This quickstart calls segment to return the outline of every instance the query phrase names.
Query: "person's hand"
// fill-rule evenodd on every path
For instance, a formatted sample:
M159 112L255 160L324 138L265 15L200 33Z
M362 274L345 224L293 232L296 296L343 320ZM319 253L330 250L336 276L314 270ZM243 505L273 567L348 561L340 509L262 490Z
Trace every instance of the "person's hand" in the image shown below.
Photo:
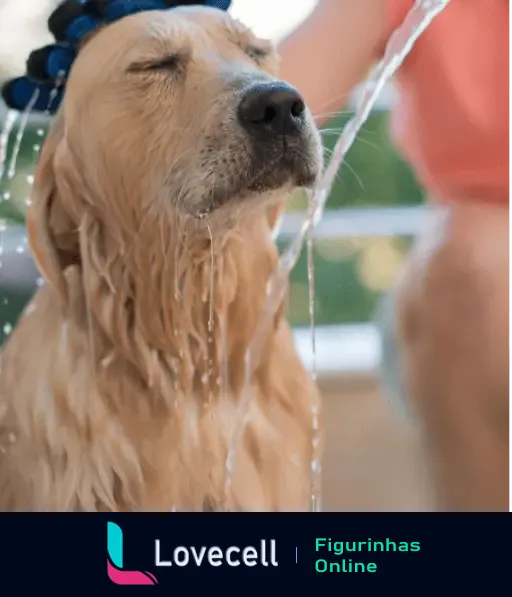
M385 0L320 0L319 5L312 15L281 44L279 50L282 57L281 70L281 77L291 83L304 95L306 102L316 118L317 124L323 124L333 116L333 111L339 110L346 102L351 91L364 77L384 47L387 30Z

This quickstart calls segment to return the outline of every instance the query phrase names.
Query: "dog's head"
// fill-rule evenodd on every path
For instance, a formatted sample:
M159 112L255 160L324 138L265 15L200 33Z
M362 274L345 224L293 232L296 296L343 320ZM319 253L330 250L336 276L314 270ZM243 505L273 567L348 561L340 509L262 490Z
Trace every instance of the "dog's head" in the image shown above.
M272 202L297 187L311 186L320 172L321 160L320 140L311 116L300 95L295 89L277 78L278 58L272 45L255 37L249 30L222 11L198 6L142 13L124 18L96 33L80 51L69 76L64 104L44 148L36 182L33 216L28 221L33 248L44 272L51 260L44 250L50 240L38 231L42 210L50 208L51 185L58 168L71 194L81 196L81 202L66 206L66 216L60 216L60 226L64 231L67 218L79 227L84 207L101 220L114 225L124 220L126 229L135 235L137 223L150 211L163 218L172 211L195 217L206 215L224 220L243 210L267 210ZM59 235L59 217L54 216L54 235Z
M313 184L319 171L320 157L318 137L311 118L299 92L276 78L277 57L272 46L255 38L248 29L216 9L182 7L171 11L151 12L126 18L100 32L81 52L75 64L69 81L65 109L68 141L85 163L97 162L98 176L118 179L118 185L144 188L147 200L159 202L161 210L169 205L196 216L212 212L222 206L259 197L268 192Z

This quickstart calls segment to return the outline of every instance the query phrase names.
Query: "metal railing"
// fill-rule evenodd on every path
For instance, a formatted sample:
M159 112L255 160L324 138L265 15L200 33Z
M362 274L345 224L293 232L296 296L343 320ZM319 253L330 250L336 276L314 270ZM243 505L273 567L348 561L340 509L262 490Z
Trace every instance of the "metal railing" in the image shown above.
M399 236L416 236L421 229L426 215L426 208L422 206L403 207L363 208L358 209L344 208L328 210L314 232L315 238L322 239L345 237ZM298 233L306 214L299 212L285 214L279 232L279 237L289 237Z

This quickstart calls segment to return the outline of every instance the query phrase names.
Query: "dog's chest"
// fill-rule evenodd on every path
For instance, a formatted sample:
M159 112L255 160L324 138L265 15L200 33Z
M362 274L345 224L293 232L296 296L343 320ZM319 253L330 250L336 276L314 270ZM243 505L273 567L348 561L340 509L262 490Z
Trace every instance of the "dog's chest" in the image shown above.
M209 405L189 401L176 411L176 417L158 441L146 447L153 455L147 459L149 469L146 478L150 481L145 489L143 510L174 511L292 511L303 510L307 508L308 465L304 455L306 447L304 438L293 435L284 438L255 401L251 405L247 418L242 429L236 429L236 423L240 418L239 405L228 399ZM228 469L228 455L232 448L234 458ZM229 468L233 476L229 479Z

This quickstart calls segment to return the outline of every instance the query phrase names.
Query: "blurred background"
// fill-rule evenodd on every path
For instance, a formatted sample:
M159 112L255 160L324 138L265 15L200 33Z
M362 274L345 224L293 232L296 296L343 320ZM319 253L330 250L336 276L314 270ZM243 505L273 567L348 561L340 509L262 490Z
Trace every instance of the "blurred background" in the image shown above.
M384 92L349 154L332 192L324 219L316 231L315 256L317 345L317 366L326 412L328 446L324 467L324 510L344 511L418 511L430 509L429 483L415 427L388 405L379 377L379 369L383 356L381 340L374 322L376 309L382 296L391 289L413 238L421 226L424 217L423 192L410 169L395 151L388 137L388 112L394 100L393 86ZM31 259L24 228L24 212L29 201L33 170L49 123L43 119L30 117L21 143L14 176L5 175L0 185L0 343L10 334L19 314L41 281ZM45 20L58 0L0 0L0 81L23 72L26 59L31 50L50 41ZM290 33L315 8L315 0L233 0L231 12L261 36L278 40ZM311 365L311 341L306 256L304 252L291 277L289 319L294 328L298 350L307 366ZM299 194L291 200L278 237L279 246L284 247L301 224L306 206L306 196ZM357 99L357 91L345 111L328 124L323 134L327 158ZM16 135L22 119L18 119L7 148L7 171L16 145ZM5 126L7 111L0 101L0 132Z

